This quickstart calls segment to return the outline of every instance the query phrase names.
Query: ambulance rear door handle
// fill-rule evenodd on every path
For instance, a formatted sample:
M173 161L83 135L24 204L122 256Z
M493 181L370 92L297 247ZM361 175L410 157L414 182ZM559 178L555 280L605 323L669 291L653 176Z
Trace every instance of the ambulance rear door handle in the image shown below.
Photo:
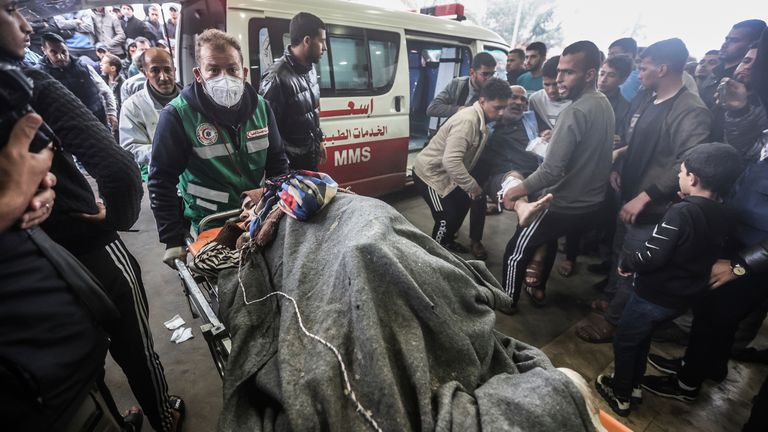
M397 112L401 112L402 106L402 101L404 100L404 96L395 96L394 99L394 103L395 111Z

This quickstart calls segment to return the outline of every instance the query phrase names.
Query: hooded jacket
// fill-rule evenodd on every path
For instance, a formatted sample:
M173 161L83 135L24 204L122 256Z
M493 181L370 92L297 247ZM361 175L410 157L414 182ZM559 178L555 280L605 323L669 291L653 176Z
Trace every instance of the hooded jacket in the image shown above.
M175 107L169 103L160 113L153 141L148 186L151 205L157 224L160 241L170 248L184 245L184 237L188 232L188 223L183 218L177 191L180 176L187 167L193 152L193 146L189 139L180 116ZM239 107L235 110L224 108L217 105L206 95L201 84L195 81L184 88L181 95L189 104L191 108L200 113L233 136L237 136L239 127L251 117L256 107L259 96L254 88L247 82ZM274 115L267 103L269 133L268 137L269 143L265 172L267 178L286 173L288 164ZM260 186L253 184L253 189Z

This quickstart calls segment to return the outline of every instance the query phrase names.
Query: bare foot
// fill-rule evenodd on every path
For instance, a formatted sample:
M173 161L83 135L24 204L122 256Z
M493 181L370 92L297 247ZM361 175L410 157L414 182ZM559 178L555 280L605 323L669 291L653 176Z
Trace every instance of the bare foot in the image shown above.
M519 226L526 227L532 223L536 216L548 207L550 202L554 199L551 193L546 195L537 201L533 202L526 202L522 200L518 200L514 205L514 209L517 214L518 222Z

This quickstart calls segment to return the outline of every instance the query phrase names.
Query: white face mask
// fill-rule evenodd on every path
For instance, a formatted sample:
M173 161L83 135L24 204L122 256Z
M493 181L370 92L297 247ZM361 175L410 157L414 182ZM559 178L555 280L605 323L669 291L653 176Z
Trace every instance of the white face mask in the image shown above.
M242 97L244 90L244 80L240 78L231 76L226 74L222 74L207 80L203 79L202 82L205 93L217 104L224 107L229 108L238 104Z

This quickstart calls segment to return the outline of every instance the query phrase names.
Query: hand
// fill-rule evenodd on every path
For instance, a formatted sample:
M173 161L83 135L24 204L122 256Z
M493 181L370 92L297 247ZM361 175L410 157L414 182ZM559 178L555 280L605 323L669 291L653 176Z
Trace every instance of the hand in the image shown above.
M622 156L626 153L627 149L626 145L625 147L620 148L613 150L612 155L612 162L614 163Z
M732 272L730 260L721 259L716 261L711 270L709 285L710 289L714 290L734 280L738 277Z
M50 147L44 149L39 153L29 153L29 145L43 120L38 114L28 114L18 120L15 124L7 142L0 152L0 232L14 224L27 208L35 210L33 202L38 187L46 176L51 165L53 153ZM50 201L42 201L42 205L49 202Z
M101 202L96 203L98 210L96 214L91 214L81 213L76 216L80 218L89 222L98 223L102 223L106 218L106 209L105 205Z
M468 194L472 200L475 200L480 198L484 196L483 188L478 185L475 185L472 190L468 192Z
M633 274L633 272L628 272L621 269L623 268L619 267L618 266L617 271L618 275L625 278L631 277Z
M722 106L725 110L732 111L744 108L747 104L747 97L748 93L745 84L730 78L722 78L721 83L725 85L726 90L725 95L722 95L718 92L715 93L715 97L718 104Z
M116 116L112 115L108 115L107 117L107 121L112 131L113 132L117 130L118 128L118 119Z
M551 128L540 133L540 136L544 141L549 142L552 136L552 132Z
M641 192L640 194L630 201L625 204L622 208L619 216L621 221L627 224L634 224L638 215L651 200L647 193Z
M39 225L43 222L50 216L52 207L53 207L55 198L55 193L52 188L56 185L57 180L54 174L48 172L40 184L37 192L32 199L27 210L22 216L20 223L20 229L27 229Z
M620 189L621 181L621 175L620 173L616 171L612 171L610 175L609 180L611 186L617 193Z
M163 258L163 262L170 267L175 270L176 268L175 260L179 259L184 262L186 257L187 252L185 247L179 246L166 249Z
M320 155L318 163L318 165L322 165L326 163L327 159L327 152L326 147L324 143L320 143Z

